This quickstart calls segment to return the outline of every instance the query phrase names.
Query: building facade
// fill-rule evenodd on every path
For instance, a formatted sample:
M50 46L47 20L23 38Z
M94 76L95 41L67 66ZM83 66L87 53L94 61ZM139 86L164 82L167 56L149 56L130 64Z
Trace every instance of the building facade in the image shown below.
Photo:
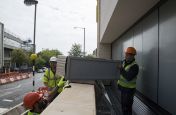
M4 32L4 37L3 42L4 46L3 44L4 54L4 58L3 62L5 67L11 67L11 54L12 50L18 48L22 48L23 41L19 38L17 37L13 34L9 32L5 31Z
M175 81L176 82L175 72L176 70L175 66L176 62L175 60L176 58L176 31L176 1L174 0L97 0L97 22L98 30L97 41L97 45L98 57L109 59L120 60L124 59L124 52L127 47L132 46L136 48L137 50L136 60L139 65L140 70L137 81L137 91L147 99L171 114L176 115L176 108L175 110L176 102L176 90L173 89L176 87Z
M32 50L33 46L32 44L28 44L28 42L21 40L19 37L12 33L4 29L4 24L0 23L0 68L5 67L11 67L11 54L12 50L18 48L22 48L28 51Z
M4 30L4 26L1 22L0 25L0 68L5 64L3 63L4 57L4 51L3 48L4 50L3 45L3 38L4 34L3 36Z

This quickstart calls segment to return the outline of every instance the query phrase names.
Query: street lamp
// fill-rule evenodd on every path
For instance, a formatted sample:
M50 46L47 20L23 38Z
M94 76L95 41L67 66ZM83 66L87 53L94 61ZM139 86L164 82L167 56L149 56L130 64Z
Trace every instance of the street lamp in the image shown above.
M33 53L35 53L36 49L35 43L36 31L36 17L37 7L38 1L36 0L24 0L24 4L28 6L35 5L34 18L34 29L33 42L33 46L34 44L33 49Z
M35 55L36 49L35 43L36 31L36 14L38 1L36 0L24 0L24 4L28 6L34 5L35 6L34 17L34 28L33 43L33 54L31 55L31 59L33 63L33 91L35 91L35 76L34 78L35 74L35 61L37 57L36 53Z
M85 29L84 27L74 27L74 29L78 29L76 28L83 29L84 31L84 46L83 53L85 58Z

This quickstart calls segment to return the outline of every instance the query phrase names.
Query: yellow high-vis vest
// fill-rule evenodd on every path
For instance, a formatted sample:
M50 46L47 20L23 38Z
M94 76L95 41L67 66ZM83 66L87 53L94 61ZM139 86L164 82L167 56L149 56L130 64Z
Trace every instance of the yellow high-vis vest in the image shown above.
M48 87L51 88L52 88L56 87L59 82L60 81L62 77L56 74L54 76L54 73L49 69L48 68L45 72L44 77L43 75L42 81L48 83Z
M120 78L117 83L119 85L126 88L136 88L136 84L137 76L131 80L129 82L121 73ZM134 60L132 63L128 65L123 69L126 69L124 70L128 72L133 65L137 64ZM124 67L125 65L125 64L124 62L122 66Z
M28 114L26 115L40 115L40 114L28 111Z

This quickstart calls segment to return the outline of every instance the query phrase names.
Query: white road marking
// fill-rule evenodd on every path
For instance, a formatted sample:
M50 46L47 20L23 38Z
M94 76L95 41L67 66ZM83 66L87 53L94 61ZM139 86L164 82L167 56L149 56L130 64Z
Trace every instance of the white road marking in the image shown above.
M12 92L5 92L4 94L0 95L0 98L7 95L14 93Z
M9 99L4 99L1 101L12 102L14 101Z
M18 86L10 88L4 89L3 88L0 92L2 92L10 90L16 89L21 87L21 84L18 85Z

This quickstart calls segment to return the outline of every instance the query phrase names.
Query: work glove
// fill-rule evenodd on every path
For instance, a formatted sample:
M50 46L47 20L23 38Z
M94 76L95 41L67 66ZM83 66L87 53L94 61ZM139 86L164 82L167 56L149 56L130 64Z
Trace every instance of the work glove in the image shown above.
M65 83L64 87L63 88L63 89L67 88L71 88L71 84L70 86L68 79Z

